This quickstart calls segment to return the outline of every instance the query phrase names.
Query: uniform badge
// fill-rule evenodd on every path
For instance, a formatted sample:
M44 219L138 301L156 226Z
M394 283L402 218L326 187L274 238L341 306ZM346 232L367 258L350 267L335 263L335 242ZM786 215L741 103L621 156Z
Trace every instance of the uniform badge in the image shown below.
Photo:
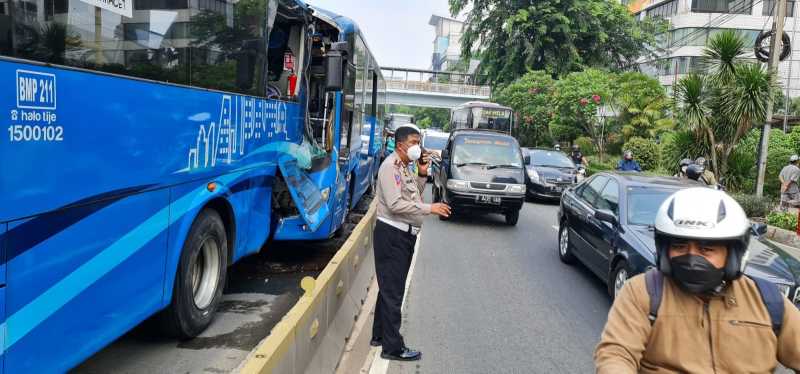
M401 176L399 174L395 174L394 176L396 184L398 187L401 186Z

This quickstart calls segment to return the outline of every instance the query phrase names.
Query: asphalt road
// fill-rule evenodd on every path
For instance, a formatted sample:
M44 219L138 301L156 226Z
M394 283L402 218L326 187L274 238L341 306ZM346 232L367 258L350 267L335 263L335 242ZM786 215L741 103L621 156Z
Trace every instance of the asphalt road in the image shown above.
M349 216L342 236L325 241L270 243L264 246L259 254L243 259L228 270L229 276L220 307L210 327L198 337L184 341L163 337L154 321L146 321L74 369L76 373L227 373L234 370L295 304L301 294L300 281L304 276L317 276L348 237L349 233L367 210L372 199L367 196Z
M487 215L444 222L432 217L425 221L404 312L403 331L408 346L423 351L423 360L416 362L390 362L389 373L427 374L442 373L588 373L594 371L592 353L604 325L611 303L604 284L581 265L568 266L560 262L557 253L557 205L525 203L517 227L506 226L501 215Z

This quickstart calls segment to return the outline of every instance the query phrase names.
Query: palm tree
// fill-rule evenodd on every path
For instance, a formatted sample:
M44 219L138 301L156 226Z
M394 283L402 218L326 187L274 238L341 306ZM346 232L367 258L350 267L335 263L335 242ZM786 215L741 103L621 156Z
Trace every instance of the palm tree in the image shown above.
M767 106L774 92L779 89L773 74L760 64L750 63L741 63L736 66L734 75L719 98L719 106L725 118L719 131L725 140L721 149L723 162L720 166L722 174L727 172L727 161L737 144L755 124L762 123L766 120Z
M710 152L712 163L712 167L715 172L719 170L717 155L713 148L716 142L711 115L713 113L709 97L706 77L695 74L691 74L680 80L674 89L679 111L679 115L687 129L694 131L698 137L703 138L711 147L712 151Z
M765 120L767 104L778 88L774 75L759 64L752 63L745 60L745 42L743 36L730 29L713 36L704 50L704 62L707 72L704 76L692 74L682 79L675 87L677 106L688 127L696 131L709 142L713 167L718 179L727 172L729 159L737 144L755 124Z

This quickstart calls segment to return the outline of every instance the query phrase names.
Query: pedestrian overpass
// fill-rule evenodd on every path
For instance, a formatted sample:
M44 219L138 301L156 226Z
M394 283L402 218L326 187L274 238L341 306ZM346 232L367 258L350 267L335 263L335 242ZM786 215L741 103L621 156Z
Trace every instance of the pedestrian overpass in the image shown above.
M489 101L491 94L491 90L489 86L477 84L479 77L473 74L439 72L428 70L388 67L381 68L387 87L387 103L391 104L417 107L440 108L450 109L471 101Z

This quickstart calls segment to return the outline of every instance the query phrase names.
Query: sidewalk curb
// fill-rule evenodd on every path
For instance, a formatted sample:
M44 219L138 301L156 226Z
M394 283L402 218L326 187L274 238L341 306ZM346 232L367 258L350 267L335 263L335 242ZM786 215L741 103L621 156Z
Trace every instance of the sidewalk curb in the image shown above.
M378 290L377 278L374 277L369 287L369 291L352 331L341 358L337 365L336 374L368 373L371 365L371 360L367 360L373 350L369 343L371 338L371 329L374 317L374 311L377 300Z
M766 238L785 245L796 248L800 248L800 238L795 232L787 230L773 226L768 226L767 233L764 235Z

